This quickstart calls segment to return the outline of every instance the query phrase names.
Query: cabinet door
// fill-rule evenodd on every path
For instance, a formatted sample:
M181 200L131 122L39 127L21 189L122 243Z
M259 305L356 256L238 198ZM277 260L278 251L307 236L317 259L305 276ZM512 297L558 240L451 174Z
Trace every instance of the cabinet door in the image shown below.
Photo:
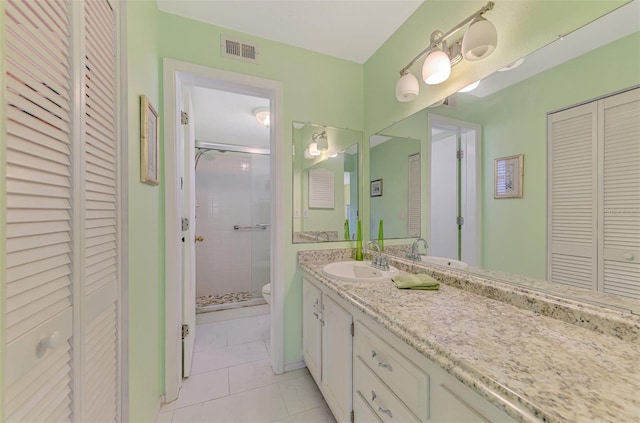
M599 137L603 140L599 144L601 149L602 177L599 189L602 212L599 228L602 228L599 256L601 257L600 274L598 280L603 285L598 288L603 292L636 298L640 298L640 215L638 211L640 207L640 89L636 89L599 101Z
M318 385L320 385L322 380L321 373L321 323L318 317L321 309L321 290L305 278L303 278L303 302L302 306L303 322L303 357L309 371Z
M322 383L324 387L325 397L338 422L349 420L352 407L352 339L351 330L352 316L325 294L322 299Z

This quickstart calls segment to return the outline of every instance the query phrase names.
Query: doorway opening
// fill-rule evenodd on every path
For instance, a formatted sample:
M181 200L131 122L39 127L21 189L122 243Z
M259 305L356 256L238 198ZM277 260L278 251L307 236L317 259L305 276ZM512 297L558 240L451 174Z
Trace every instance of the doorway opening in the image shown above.
M264 281L271 281L270 328L270 356L272 370L277 374L284 372L284 333L283 310L284 295L281 285L283 278L283 182L282 145L277 140L282 140L282 83L169 59L164 59L164 173L166 253L165 260L165 340L165 401L170 402L177 398L183 377L189 377L196 333L196 260L199 248L208 242L219 249L204 255L201 261L210 261L214 255L218 260L221 254L229 262L250 257L255 263L247 265L256 268L262 279L254 283L252 278L246 288L231 290L235 293L246 291L259 302L257 292ZM200 89L214 91L227 95L254 97L265 103L270 113L268 127L258 122L254 108L243 116L247 122L254 122L266 134L264 146L256 146L256 136L249 136L253 141L245 145L238 140L238 122L225 132L209 136L196 136L198 93ZM208 207L212 215L219 212L239 218L243 217L240 213L220 207L221 187L200 204L196 197L198 179L196 175L196 155L198 159L198 171L218 172L216 166L223 163L227 171L218 174L215 180L229 186L235 183L228 168L235 168L234 172L245 176L244 182L250 181L262 187L259 196L266 200L246 205L242 210L252 212L247 221L233 221L229 229L226 220L216 220L228 233L200 234L204 213L199 211ZM215 112L211 106L200 107L207 117L201 127L220 119L230 121L231 100L224 101ZM258 232L261 238L260 247L242 248L232 252L229 247L243 237L247 232ZM226 270L226 274L218 280L239 282L241 273L248 267L241 263L235 268ZM268 149L268 155L256 154L255 148ZM252 173L253 168L262 168L261 172ZM233 304L243 304L249 301L237 301ZM262 307L240 307L245 310ZM239 228L253 227L245 232ZM225 203L236 200L227 198Z
M481 183L480 126L476 124L429 114L428 122L429 140L428 232L429 255L463 261L472 267L480 264L480 224L481 208L480 201Z

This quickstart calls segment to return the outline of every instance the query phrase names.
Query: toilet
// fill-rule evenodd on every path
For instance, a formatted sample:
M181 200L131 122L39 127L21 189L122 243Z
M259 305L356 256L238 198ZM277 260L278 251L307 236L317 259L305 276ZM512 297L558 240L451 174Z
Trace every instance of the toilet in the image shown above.
M271 301L271 283L267 283L269 284L265 284L262 288L262 294L265 300L269 305Z

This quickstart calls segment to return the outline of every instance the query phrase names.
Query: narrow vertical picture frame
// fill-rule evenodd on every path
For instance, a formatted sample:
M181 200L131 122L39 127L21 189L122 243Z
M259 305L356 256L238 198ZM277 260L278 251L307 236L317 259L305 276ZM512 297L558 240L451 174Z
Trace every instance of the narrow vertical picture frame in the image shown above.
M383 190L383 181L382 179L378 179L370 182L370 197L378 197L382 196Z
M523 198L523 181L524 169L523 165L524 158L523 154L495 159L494 168L494 198L498 199L509 198Z
M159 151L159 118L156 110L145 95L140 95L141 119L141 148L140 152L141 156L141 182L152 185L159 185L158 155Z

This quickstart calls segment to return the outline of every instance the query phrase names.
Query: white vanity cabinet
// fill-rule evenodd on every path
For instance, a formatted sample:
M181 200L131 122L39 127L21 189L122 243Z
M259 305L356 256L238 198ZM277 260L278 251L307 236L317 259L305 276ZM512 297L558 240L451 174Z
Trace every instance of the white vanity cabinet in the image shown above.
M504 412L493 405L404 342L365 316L357 316L355 324L354 351L354 374L353 378L354 396L356 404L355 423L372 421L393 422L474 423L501 422L516 423L513 419ZM357 411L364 408L362 413Z
M415 349L336 294L332 289L306 273L303 277L303 359L336 419L340 423L352 421L364 423L374 422L435 423L516 422L512 418Z
M334 416L339 423L351 421L352 411L352 316L323 290L320 284L305 276L303 282L303 357L306 365L321 391Z

